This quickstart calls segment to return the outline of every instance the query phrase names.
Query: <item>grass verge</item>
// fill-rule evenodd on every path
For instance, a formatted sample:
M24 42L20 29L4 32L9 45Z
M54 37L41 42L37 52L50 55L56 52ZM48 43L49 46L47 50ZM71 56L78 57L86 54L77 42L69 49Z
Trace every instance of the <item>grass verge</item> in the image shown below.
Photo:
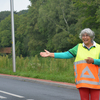
M37 56L28 58L30 57L23 58L22 56L18 57L16 57L16 72L13 72L12 59L7 56L0 56L0 73L12 75L22 76L27 77L36 78L50 80L55 81L66 82L70 83L74 83L75 77L74 79L74 74L73 63L74 59L62 59L46 58L41 58L43 57L38 58Z

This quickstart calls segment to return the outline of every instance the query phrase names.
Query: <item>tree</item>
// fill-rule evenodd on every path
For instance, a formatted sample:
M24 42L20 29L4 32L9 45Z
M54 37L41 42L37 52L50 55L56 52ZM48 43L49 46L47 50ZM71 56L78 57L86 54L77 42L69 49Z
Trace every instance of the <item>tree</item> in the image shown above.
M70 33L70 28L73 29L70 27L73 23L74 25L77 21L77 14L75 12L74 6L72 1L68 0L63 0L63 2L60 0L47 0L40 6L39 10L38 25L40 33L46 37L44 41L46 41L46 48L53 51L55 47L53 46L56 46L52 44L54 44L52 40L52 39L56 34L65 33L66 35L71 34L73 34L75 31L73 30L74 32L72 33ZM58 41L59 43L59 40ZM62 49L63 51L63 48Z
M3 20L10 15L10 11L4 11L0 12L0 23L2 19Z
M11 40L11 21L10 14L9 16L5 18L5 19L0 22L0 36L1 36L0 40L1 42L0 43L2 47L10 47L12 43Z
M9 30L5 30L1 32L0 35L2 37L1 40L1 46L4 47L11 47L12 43L12 41L11 34Z
M16 33L16 40L15 38L16 42L16 55L19 56L21 55L25 57L26 56L28 56L29 52L28 54L29 50L28 52L28 44L29 40L28 37L28 33L26 33L27 25L27 15L21 15L19 16L19 20L20 24L19 22Z
M80 17L79 15L78 19L79 17L77 25L78 24L80 24L81 28L85 28L88 27L92 29L94 28L98 29L98 26L100 26L100 23L96 22L97 20L97 19L96 15L97 17L96 13L99 7L100 1L98 0L77 0L79 1L73 0L75 3L76 8L80 10L78 10L80 13Z
M39 53L42 48L45 48L45 46L42 40L41 42L41 39L43 39L43 35L41 35L40 31L39 33L39 28L37 22L38 22L39 14L39 9L43 2L40 0L36 1L38 0L31 0L32 4L33 5L29 7L28 15L27 18L28 18L27 22L28 20L27 24L27 28L26 33L27 33L29 37L29 41L28 45L29 47L30 55L36 55L34 54Z

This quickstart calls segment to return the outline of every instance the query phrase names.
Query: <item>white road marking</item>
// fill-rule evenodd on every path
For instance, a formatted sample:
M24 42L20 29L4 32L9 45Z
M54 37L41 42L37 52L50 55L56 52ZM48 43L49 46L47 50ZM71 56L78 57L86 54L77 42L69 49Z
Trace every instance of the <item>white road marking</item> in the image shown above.
M0 99L8 99L6 97L0 96Z
M3 91L0 90L1 93L7 94L13 96L20 98L24 98L24 96L22 96L11 93Z
M29 100L35 100L33 99L26 99Z

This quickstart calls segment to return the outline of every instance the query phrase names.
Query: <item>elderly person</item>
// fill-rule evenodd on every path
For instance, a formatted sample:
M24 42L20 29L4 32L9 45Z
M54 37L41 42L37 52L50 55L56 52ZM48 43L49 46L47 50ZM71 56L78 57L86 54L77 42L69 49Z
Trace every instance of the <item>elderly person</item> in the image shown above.
M78 88L80 94L81 100L99 100L100 93L99 95L100 89L100 66L99 68L100 62L100 45L98 44L94 41L95 35L95 34L90 28L87 28L83 29L79 35L79 38L84 42L78 44L74 47L66 52L56 53L52 53L46 50L44 51L46 52L42 52L39 54L43 57L51 57L63 59L67 59L75 57L74 67L75 75L76 88Z

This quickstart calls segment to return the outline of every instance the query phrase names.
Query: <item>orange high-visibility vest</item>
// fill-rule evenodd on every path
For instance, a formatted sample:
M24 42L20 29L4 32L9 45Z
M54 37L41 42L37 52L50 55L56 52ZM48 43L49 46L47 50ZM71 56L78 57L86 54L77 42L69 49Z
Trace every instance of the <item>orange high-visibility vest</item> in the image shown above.
M96 47L94 47L89 50L88 50L81 45L83 44L79 44L77 53L76 58L74 64L74 70L75 78L76 86L77 88L84 87L95 89L100 89L100 67L97 65L92 64L88 64L84 59L87 59L85 58L90 57L95 59L99 59L100 49L100 45L96 44Z

